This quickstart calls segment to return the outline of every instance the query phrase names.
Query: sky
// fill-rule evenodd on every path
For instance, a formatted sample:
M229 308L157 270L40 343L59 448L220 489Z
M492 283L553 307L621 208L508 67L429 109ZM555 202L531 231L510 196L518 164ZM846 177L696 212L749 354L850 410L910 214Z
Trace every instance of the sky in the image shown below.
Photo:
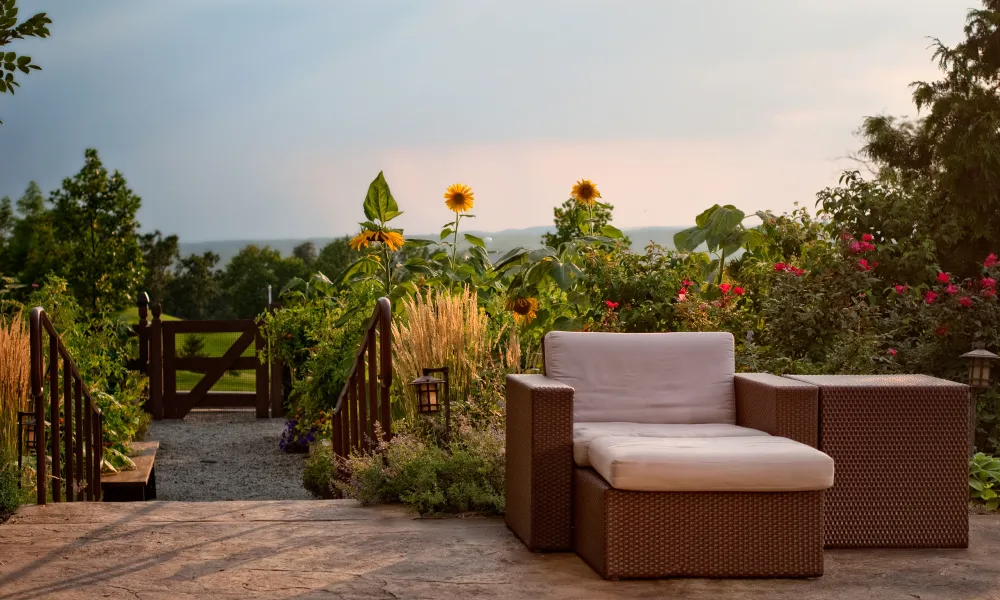
M17 41L5 49L27 54L44 69L23 77L16 96L0 95L0 195L18 197L33 179L47 192L81 168L86 147L97 148L106 167L120 170L143 201L139 216L143 229L177 233L183 241L325 237L356 232L366 187L382 169L404 214L393 222L413 233L433 232L454 216L444 207L443 192L450 183L463 182L475 190L475 229L490 231L550 224L553 207L568 198L574 180L591 178L614 209L618 227L687 225L714 203L784 212L799 203L812 209L816 192L835 183L860 143L854 134L867 114L914 115L908 83L938 76L928 48L932 35L950 44L960 40L966 12L976 0L716 0L709 2L670 0L170 0L18 0L21 16L46 11L53 20L49 39Z

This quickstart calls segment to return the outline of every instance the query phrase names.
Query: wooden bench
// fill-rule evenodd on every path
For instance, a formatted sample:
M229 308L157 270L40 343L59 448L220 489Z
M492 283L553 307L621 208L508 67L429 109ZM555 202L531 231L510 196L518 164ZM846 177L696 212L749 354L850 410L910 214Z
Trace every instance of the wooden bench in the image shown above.
M149 442L136 442L132 443L133 453L130 457L136 465L135 469L120 472L116 474L102 475L101 484L102 496L103 501L110 502L139 501L152 500L156 499L155 458L159 445L158 440Z

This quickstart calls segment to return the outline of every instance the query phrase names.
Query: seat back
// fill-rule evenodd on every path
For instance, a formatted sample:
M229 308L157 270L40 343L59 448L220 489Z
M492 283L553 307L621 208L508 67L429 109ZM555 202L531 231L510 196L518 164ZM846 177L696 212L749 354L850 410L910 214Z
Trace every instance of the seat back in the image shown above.
M722 332L631 333L554 332L545 335L543 346L546 375L574 388L574 422L623 422L679 424L706 423L735 423L735 393L734 389L735 353L733 335Z

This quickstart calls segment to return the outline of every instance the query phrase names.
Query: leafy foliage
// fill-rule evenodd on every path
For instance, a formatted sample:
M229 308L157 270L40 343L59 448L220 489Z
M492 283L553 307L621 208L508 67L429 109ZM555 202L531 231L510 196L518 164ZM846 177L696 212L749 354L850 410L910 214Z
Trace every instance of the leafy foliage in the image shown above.
M18 25L18 9L16 0L4 0L0 5L0 49L9 44L13 41L30 37L45 38L49 36L48 25L52 23L45 13L38 13ZM41 70L40 66L32 62L31 57L11 51L4 52L0 50L0 93L9 93L13 95L20 85L15 76L18 71L24 74L28 74L33 70Z
M969 465L969 483L971 499L974 503L982 504L989 510L998 510L1000 506L1000 458L986 455L980 452L975 454Z

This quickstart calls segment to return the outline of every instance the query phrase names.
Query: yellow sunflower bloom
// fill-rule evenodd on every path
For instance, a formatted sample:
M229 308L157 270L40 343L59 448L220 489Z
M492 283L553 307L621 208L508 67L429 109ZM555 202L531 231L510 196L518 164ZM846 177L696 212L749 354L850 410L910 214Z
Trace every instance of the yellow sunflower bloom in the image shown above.
M506 304L508 309L515 313L515 318L522 321L526 324L530 323L537 317L537 311L539 307L539 303L537 299L532 297L519 297L508 299Z
M602 197L596 186L591 180L583 179L573 185L571 195L578 203L588 206L593 205L597 199Z
M374 240L383 243L392 251L397 251L404 245L404 239L401 233L393 231L380 231L378 232L373 232L376 234Z
M471 188L463 184L457 183L448 187L444 195L448 209L456 213L469 211L474 206L474 194Z
M370 245L371 240L371 234L374 232L364 230L349 241L350 248L356 251L358 251Z

